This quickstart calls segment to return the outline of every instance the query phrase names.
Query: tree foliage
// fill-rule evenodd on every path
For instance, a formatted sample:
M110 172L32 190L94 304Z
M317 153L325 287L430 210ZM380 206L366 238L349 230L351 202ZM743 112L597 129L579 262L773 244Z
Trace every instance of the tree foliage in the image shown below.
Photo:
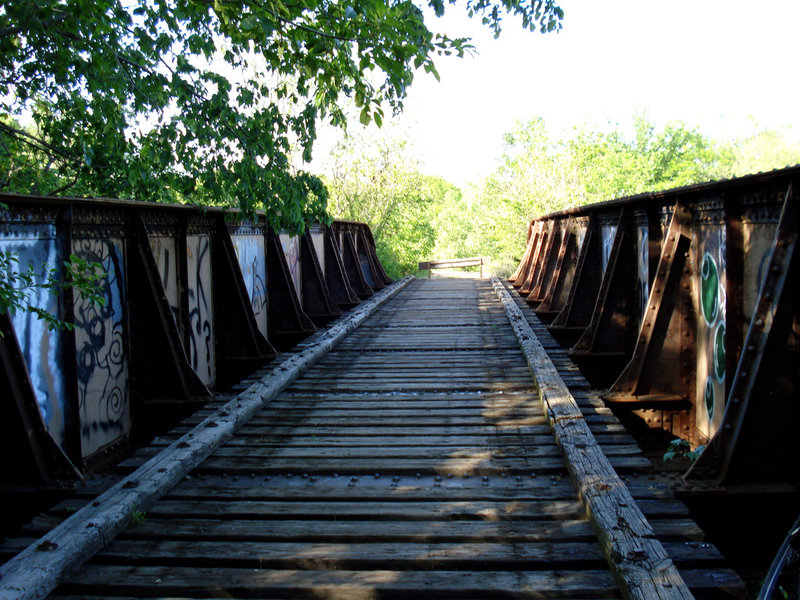
M469 40L431 32L420 8L409 0L149 0L126 3L116 0L25 0L0 3L0 152L5 154L2 188L8 191L85 192L103 196L235 205L247 210L263 207L275 224L297 230L312 218L324 216L326 192L318 177L293 169L290 156L295 145L308 161L320 118L343 126L342 97L353 98L362 123L382 123L385 107L399 111L417 69L436 74L434 59L439 54L462 54L470 48ZM520 17L525 27L547 31L559 29L563 11L551 0L467 0L465 9L498 32L505 12ZM37 168L41 177L30 177L17 167L20 161ZM445 11L445 0L427 0L437 16Z
M567 137L551 134L542 118L523 123L504 136L505 150L493 174L464 192L460 206L447 208L450 214L462 216L445 226L437 225L436 251L451 256L490 255L502 271L511 271L524 250L527 225L533 217L566 208L646 192L666 189L777 168L800 162L800 144L789 142L785 131L761 130L750 136L730 142L717 141L678 121L657 127L642 113L633 115L630 126L610 124L600 129L586 125L577 128Z

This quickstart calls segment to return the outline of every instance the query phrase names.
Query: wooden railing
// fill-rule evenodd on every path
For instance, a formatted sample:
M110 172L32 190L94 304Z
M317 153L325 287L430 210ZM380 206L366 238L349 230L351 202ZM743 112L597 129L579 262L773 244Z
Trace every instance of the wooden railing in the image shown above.
M441 259L424 262L419 262L418 271L428 271L428 278L430 278L433 269L446 269L460 267L480 266L480 279L484 276L483 265L488 265L490 260L488 257L472 257L468 258Z

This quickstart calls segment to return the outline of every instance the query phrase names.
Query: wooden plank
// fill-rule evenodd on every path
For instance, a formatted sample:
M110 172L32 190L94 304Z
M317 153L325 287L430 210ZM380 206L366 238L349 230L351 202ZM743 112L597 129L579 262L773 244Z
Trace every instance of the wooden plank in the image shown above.
M223 472L260 475L286 473L296 474L305 472L315 475L334 472L358 475L386 472L393 476L419 472L427 474L480 476L503 472L512 475L528 473L532 471L550 474L563 472L566 468L562 458L543 458L527 459L483 457L479 455L471 458L429 458L399 459L393 458L364 460L357 458L349 459L345 457L321 458L311 461L293 458L271 458L267 460L257 457L209 457L198 469L202 472ZM642 456L612 456L607 459L612 466L620 471L643 472L651 468L649 460ZM121 469L133 469L144 463L146 459L131 457L120 464Z
M422 425L418 427L402 426L358 425L342 429L338 427L321 424L293 423L286 424L274 423L253 424L249 423L238 432L239 436L293 435L310 436L338 435L342 437L357 436L368 436L447 435L451 436L491 434L504 435L542 435L550 433L549 426L545 423L533 426L524 426L499 430L488 424L456 426ZM594 431L623 434L626 430L618 421L599 424L592 426ZM190 429L185 426L175 428L175 432L179 434Z
M365 528L363 521L313 521L309 520L297 521L288 519L277 521L187 518L182 519L160 518L148 514L147 519L121 532L118 539L143 539L186 540L198 537L208 540L279 541L344 543L393 541L397 543L416 542L497 542L518 543L544 541L588 541L597 540L588 520L527 521L373 521ZM690 518L677 519L652 519L651 522L659 539L684 543L703 544L703 532ZM22 532L28 534L46 532L61 521L56 515L43 515L33 520Z
M145 557L150 564L220 568L228 567L258 569L419 570L460 570L479 571L512 570L533 571L545 569L604 569L604 559L596 540L585 542L570 541L566 542L545 541L536 543L517 543L512 546L504 542L437 542L396 544L392 542L356 542L345 545L315 542L208 541L196 539L187 541L157 540L122 540L114 542L97 554L97 562L120 564L135 564ZM688 558L693 562L711 562L719 556L713 551L697 546Z
M289 592L293 595L348 600L373 600L380 597L419 597L423 594L471 599L502 596L569 598L616 598L618 593L615 582L608 571L566 571L510 572L430 571L264 570L223 568L219 569L88 565L82 572L81 578L62 587L63 592L76 593L100 589L109 594L163 595L216 595L224 597L269 597Z
M217 450L215 457L223 458L274 459L298 459L315 462L321 459L350 459L354 460L387 459L400 459L414 461L419 459L474 460L479 459L484 460L490 456L495 459L520 458L532 459L560 457L560 450L553 441L544 445L519 444L515 445L473 447L459 446L448 446L444 447L423 445L413 446L346 446L338 445L331 446L285 445L226 445ZM610 447L609 454L617 456L638 456L641 452L639 447L634 445ZM150 457L160 452L162 448L150 446L139 450L133 456L140 458Z
M489 448L518 445L524 443L535 446L549 443L553 440L549 432L543 435L526 435L524 439L517 433L499 433L489 436L451 435L425 436L419 435L397 436L376 435L370 436L350 436L309 434L305 435L273 435L262 432L257 436L249 436L237 435L225 444L230 447L239 446L256 446L290 448L295 447L343 447L350 448L373 447L419 447L423 446L450 447L468 446ZM634 443L633 438L627 434L601 434L595 436L602 446L628 446ZM152 440L151 446L159 447L169 445L172 440L159 437Z
M447 502L383 501L373 500L361 503L328 501L324 502L282 502L260 501L175 500L163 499L150 506L146 514L160 519L178 514L183 518L217 518L234 519L255 518L266 520L298 519L305 520L338 520L387 521L410 520L416 521L451 520L466 520L479 521L576 519L582 516L583 508L577 499L518 502L471 502L467 501ZM75 505L75 501L66 501L59 504L59 509L66 510Z

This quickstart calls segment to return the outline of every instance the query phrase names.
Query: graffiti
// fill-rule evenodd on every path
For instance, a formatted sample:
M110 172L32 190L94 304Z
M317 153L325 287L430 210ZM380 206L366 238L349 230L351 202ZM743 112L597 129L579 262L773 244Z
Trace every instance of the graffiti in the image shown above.
M300 252L299 237L295 236L291 237L287 234L281 233L280 238L281 244L288 267L299 299L302 303L302 286L301 273Z
M213 384L215 378L213 329L212 322L210 239L209 235L188 235L187 239L188 281L187 297L188 301L189 337L189 358L191 366L200 379L207 385Z
M698 392L702 397L698 405L705 409L698 411L697 418L698 428L707 436L711 437L719 426L724 409L726 390L725 384L726 368L726 296L725 292L726 278L726 236L724 226L711 228L705 232L699 253L699 311L703 316L697 322L698 358L697 372Z
M161 236L149 236L149 241L156 261L164 291L171 310L176 322L180 322L180 313L178 293L178 285L177 281L178 277L176 243L175 239L171 237Z
M702 312L707 325L711 326L715 322L719 307L718 303L719 277L716 264L714 260L707 251L702 259L701 274L701 300Z
M704 400L703 404L706 410L708 421L712 422L714 417L716 400L715 388L714 383L711 377L707 377L704 389Z
M649 234L647 225L638 226L637 234L638 240L638 281L637 286L640 305L640 314L643 318L647 307L649 295Z
M726 367L726 362L725 335L726 329L724 323L719 323L714 336L713 352L714 362L714 371L717 381L724 384L724 379Z
M602 244L602 271L604 274L609 262L614 240L617 230L617 225L607 225L603 224L601 228Z
M267 301L265 244L264 237L260 235L233 235L232 239L237 258L259 329L263 335L267 337Z
M19 311L12 316L13 325L27 367L39 410L46 427L58 445L65 449L65 414L68 395L66 383L60 360L63 353L61 336L56 332L49 331L45 323L29 312ZM47 278L47 272L58 267L62 260L51 226L31 228L24 228L24 233L13 238L0 241L0 251L15 254L19 260L19 268L26 269L31 264L40 269L36 274L36 284L44 284ZM28 305L58 315L58 298L43 288L33 288L27 295Z
M79 293L74 293L74 313L78 402L80 418L82 455L86 457L128 433L131 425L128 392L128 369L125 336L125 293L122 240L116 239L78 239L73 241L72 252L84 260L102 264L104 274L101 284L102 295L105 300L105 306L101 306L81 297Z

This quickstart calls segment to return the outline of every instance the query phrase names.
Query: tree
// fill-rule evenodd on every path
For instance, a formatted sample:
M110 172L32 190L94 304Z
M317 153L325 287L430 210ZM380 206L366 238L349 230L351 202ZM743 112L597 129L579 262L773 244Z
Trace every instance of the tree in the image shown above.
M405 139L404 132L396 126L389 126L378 135L368 135L363 130L347 136L336 147L331 156L326 184L330 192L329 210L334 217L365 222L369 224L375 238L378 256L390 276L396 277L415 272L419 261L431 257L437 237L436 217L447 204L457 204L460 199L460 190L438 177L427 176L420 173L419 165Z
M297 144L308 161L320 118L344 126L343 97L354 98L362 123L382 122L385 109L399 110L417 69L436 74L434 59L438 54L462 54L471 48L468 39L431 33L419 7L409 0L154 0L126 3L115 0L29 0L0 3L0 150L14 163L23 145L29 155L41 156L40 171L59 176L52 193L79 189L103 196L235 205L247 211L264 208L274 224L296 231L313 218L325 218L326 191L317 177L291 168L291 148ZM520 18L524 27L545 32L559 29L563 13L553 0L466 0L466 10L498 33L505 12ZM5 191L27 191L31 178L16 178L13 167L0 174ZM427 5L438 17L445 13L445 0L428 0Z

